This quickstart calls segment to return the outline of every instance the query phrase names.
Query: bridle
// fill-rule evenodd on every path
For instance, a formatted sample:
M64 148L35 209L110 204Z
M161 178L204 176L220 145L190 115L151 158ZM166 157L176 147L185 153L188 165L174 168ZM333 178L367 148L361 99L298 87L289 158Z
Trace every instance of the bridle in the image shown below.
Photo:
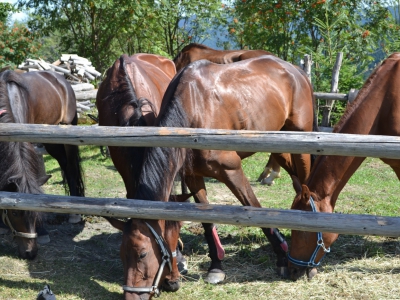
M5 225L9 227L11 231L13 236L16 237L28 238L30 239L37 238L37 233L30 233L20 232L16 231L12 225L10 220L8 216L8 212L5 208L2 213L2 220Z
M303 267L318 267L320 264L325 255L325 254L330 252L330 247L328 248L325 247L322 235L322 232L317 232L317 244L316 248L311 256L310 260L308 262L300 260L298 260L290 256L289 252L287 256L289 261L296 265ZM318 251L322 248L324 252L324 255L317 264L315 261ZM317 212L316 207L314 201L314 200L311 195L310 197L310 201L311 207L313 212Z
M160 290L158 289L158 285L165 266L167 263L171 273L172 271L171 257L167 249L165 240L159 235L157 233L146 221L145 223L152 233L154 235L156 243L159 245L162 255L162 263L161 263L153 283L152 287L132 287L124 285L123 288L124 291L138 293L147 293L154 294L155 297L158 297L160 294ZM171 253L172 257L176 257L176 251Z

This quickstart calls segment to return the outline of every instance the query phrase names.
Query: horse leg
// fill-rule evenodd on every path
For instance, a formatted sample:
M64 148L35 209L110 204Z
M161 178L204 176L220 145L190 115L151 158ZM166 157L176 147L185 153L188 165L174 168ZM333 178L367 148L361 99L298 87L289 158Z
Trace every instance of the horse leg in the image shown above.
M50 144L45 144L44 146L49 154L54 158L55 158L60 166L62 173L63 182L66 193L72 196L84 196L84 187L83 180L82 171L80 167L80 162L79 151L78 146L74 145ZM77 214L69 214L69 223L77 223L81 221L81 216Z
M215 225L211 223L201 223L204 229L204 233L207 243L209 247L209 256L211 260L211 264L209 268L206 276L204 280L205 281L212 284L216 284L222 282L226 276L222 269L222 262L225 252L223 248L218 235L216 229ZM203 177L199 176L191 176L185 178L185 182L190 190L194 195L195 202L198 203L208 204L205 185Z
M274 179L276 178L280 178L280 166L276 161L271 155L263 172L259 177L258 180L259 181L263 184L270 186L274 184Z
M241 158L234 152L227 154L230 157L225 157L225 161L229 161L229 165L223 167L224 169L217 173L220 175L217 179L224 183L232 192L244 206L262 207L257 199L252 189L248 180L245 175L241 166ZM272 246L273 250L277 256L277 263L276 263L278 274L282 276L287 276L287 256L286 254L288 249L287 244L283 237L277 229L265 228L261 228Z
M305 183L305 182L308 177L310 173L311 167L311 156L308 154L299 154L277 153L273 153L272 155L275 161L282 167L291 175L298 177L301 183Z

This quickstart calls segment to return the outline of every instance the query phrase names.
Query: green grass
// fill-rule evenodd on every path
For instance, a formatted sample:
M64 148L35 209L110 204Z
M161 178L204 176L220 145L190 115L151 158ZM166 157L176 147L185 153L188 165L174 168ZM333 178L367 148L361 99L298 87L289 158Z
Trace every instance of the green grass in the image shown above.
M224 266L227 276L226 282L216 286L208 285L202 280L210 263L201 225L195 223L184 224L181 234L184 244L184 253L189 262L189 275L182 278L181 289L175 293L163 293L160 299L278 299L284 297L290 299L400 299L400 239L341 235L314 279L310 281L303 279L296 282L281 279L274 274L275 257L260 229L227 225L218 225L218 231L226 251ZM52 242L40 247L38 258L33 261L20 260L15 255L16 249L10 236L0 236L0 299L34 299L45 283L49 283L59 299L122 299L121 285L123 280L122 267L119 256L120 233L99 217L85 216L86 222L79 225L49 225ZM392 170L377 159L367 159L345 187L339 197L336 207L336 212L395 216L399 216L399 182ZM82 147L83 167L85 171L87 197L125 197L124 186L110 159L102 157L98 147ZM258 198L264 207L288 209L295 195L289 176L283 171L280 179L271 188L255 182L267 162L267 154L257 154L243 161L244 170ZM206 183L210 202L217 204L241 205L226 187L210 178ZM59 168L53 159L46 155L45 159L47 172L53 176L44 187L47 194L64 194ZM290 243L290 230L283 231Z

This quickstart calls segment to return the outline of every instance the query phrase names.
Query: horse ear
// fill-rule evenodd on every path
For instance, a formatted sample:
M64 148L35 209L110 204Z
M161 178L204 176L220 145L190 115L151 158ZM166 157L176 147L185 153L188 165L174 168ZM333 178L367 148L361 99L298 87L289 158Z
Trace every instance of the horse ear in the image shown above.
M293 175L291 175L292 181L293 186L296 192L296 194L299 194L301 192L302 188L301 183L298 177Z
M46 176L41 176L38 180L39 185L41 186L45 184L52 176L53 175L44 175Z
M170 196L170 201L173 202L184 202L188 200L188 199L194 195L194 193L190 193L190 194L171 195Z
M120 230L121 231L125 230L124 229L124 225L125 227L126 222L113 218L108 217L104 217L113 227Z
M300 186L302 187L301 192L301 201L303 201L305 205L306 204L309 202L311 195L309 188L305 185Z

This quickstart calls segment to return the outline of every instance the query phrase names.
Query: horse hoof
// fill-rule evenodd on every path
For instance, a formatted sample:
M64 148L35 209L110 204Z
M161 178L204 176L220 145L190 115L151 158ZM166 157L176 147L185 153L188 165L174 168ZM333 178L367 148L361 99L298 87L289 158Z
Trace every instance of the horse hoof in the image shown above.
M69 223L74 224L78 223L82 220L80 215L78 214L69 214L68 224Z
M188 266L186 260L185 261L181 261L177 263L178 268L178 272L179 271L181 275L186 275L188 272Z
M289 274L288 267L277 267L276 271L277 271L278 276L280 276L280 277L285 279L289 278Z
M263 181L262 179L261 184L269 186L272 186L275 182L273 180L271 181L267 178L263 179Z
M220 283L224 281L226 277L225 273L221 270L215 269L208 271L207 275L204 280L207 283L212 284L216 284Z

